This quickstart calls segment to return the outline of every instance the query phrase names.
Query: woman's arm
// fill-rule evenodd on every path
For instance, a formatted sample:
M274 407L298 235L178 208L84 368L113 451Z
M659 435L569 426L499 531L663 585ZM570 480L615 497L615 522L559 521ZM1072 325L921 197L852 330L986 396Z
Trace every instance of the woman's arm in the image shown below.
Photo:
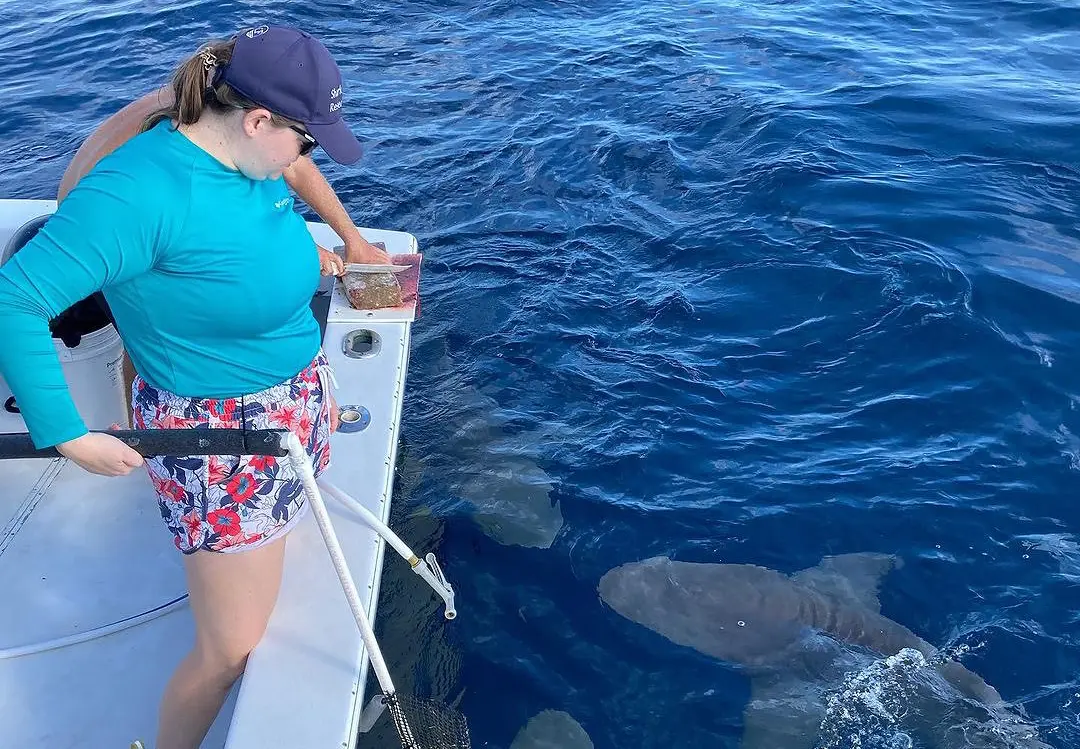
M5 346L0 347L0 371L16 399L33 442L38 448L64 444L87 434L87 428L73 402L49 328L49 321L82 299L112 284L124 283L149 269L155 263L156 247L167 241L186 206L173 204L169 214L163 207L170 197L146 190L145 182L111 167L88 174L81 189L73 190L41 230L0 268L0 327L6 334Z
M307 157L301 157L285 170L284 177L287 183L308 206L343 239L345 247L345 263L390 263L388 254L363 239L338 197L313 160ZM325 269L328 261L335 265L334 272L344 272L337 260L327 258L328 252L320 247L322 264Z

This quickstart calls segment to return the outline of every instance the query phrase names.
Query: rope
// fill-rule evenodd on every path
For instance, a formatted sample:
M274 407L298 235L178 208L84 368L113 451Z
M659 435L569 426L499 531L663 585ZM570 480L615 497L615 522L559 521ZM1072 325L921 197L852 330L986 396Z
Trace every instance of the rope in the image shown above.
M133 616L122 619L107 625L64 637L26 645L0 649L0 660L11 659L57 649L97 639L156 619L178 608L189 597L185 594L166 603Z

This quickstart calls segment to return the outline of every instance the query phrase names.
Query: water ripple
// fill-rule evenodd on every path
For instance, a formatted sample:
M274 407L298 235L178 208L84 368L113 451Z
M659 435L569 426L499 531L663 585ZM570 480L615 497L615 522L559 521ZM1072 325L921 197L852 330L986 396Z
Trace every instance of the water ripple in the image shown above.
M355 169L319 161L358 223L415 232L425 253L424 307L414 335L395 525L437 548L459 589L461 617L445 630L396 594L385 606L379 630L404 685L462 702L478 745L507 746L530 716L549 709L570 711L600 747L739 746L747 683L730 667L616 624L595 599L596 580L615 564L656 554L761 564L792 573L831 553L872 550L900 554L910 561L882 587L884 612L939 646L957 648L1059 748L1080 743L1074 490L1080 465L1080 393L1072 375L1080 366L1080 160L1074 124L1080 105L1080 8L1047 0L841 2L565 2L247 3L188 0L161 8L124 0L52 3L47 17L25 0L9 0L3 19L0 180L7 196L52 197L68 158L102 118L165 79L178 56L261 15L305 23L338 53L346 83L346 111L365 141L366 159ZM503 521L495 517L505 496L520 498ZM506 528L529 517L534 535ZM383 590L412 590L389 576ZM393 745L386 731L372 745Z

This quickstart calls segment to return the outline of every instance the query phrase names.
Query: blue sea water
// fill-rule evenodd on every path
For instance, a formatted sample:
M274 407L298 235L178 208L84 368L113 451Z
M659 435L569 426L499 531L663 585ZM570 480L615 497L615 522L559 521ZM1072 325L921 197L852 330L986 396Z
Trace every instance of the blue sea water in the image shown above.
M959 657L1027 715L1054 748L1080 747L1080 383L1080 6L1073 0L626 2L180 2L7 0L0 7L0 197L49 198L80 141L106 116L165 79L174 63L203 40L262 19L304 25L335 51L345 75L347 115L366 143L366 156L356 169L321 163L358 224L412 231L425 254L422 314L415 326L393 526L417 549L436 550L458 592L459 619L447 624L416 579L388 563L378 629L403 686L457 704L468 716L475 746L506 748L529 718L546 708L570 712L599 747L737 747L749 688L738 671L624 620L597 599L597 581L612 566L658 554L696 562L746 562L795 573L829 554L877 550L905 560L881 586L882 612ZM557 504L550 545L518 545L498 529L526 465L534 490ZM360 746L395 746L385 725ZM904 735L884 733L881 746L903 746Z

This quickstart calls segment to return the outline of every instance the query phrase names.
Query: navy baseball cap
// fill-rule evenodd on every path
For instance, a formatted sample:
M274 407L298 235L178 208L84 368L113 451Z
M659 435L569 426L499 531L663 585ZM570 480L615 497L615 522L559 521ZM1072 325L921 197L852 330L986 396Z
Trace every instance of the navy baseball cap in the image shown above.
M252 101L276 113L302 123L328 155L338 163L351 164L359 160L362 154L360 143L346 125L342 117L342 82L339 68L324 45L305 32L287 27L261 25L241 32L236 36L234 50L230 60L220 75L221 80Z

